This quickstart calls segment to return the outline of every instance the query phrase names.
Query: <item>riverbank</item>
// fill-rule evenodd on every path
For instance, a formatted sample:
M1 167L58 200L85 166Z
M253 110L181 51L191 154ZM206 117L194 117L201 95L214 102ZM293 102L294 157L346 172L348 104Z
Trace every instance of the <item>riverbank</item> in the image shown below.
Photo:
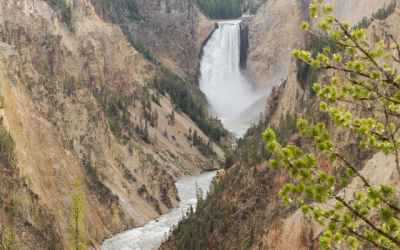
M116 235L113 237L103 242L102 250L148 250L157 249L162 241L169 233L171 228L178 223L182 216L191 206L195 209L197 202L197 189L202 189L204 196L208 190L214 177L218 171L214 171L212 172L206 172L202 174L185 178L175 183L177 189L181 200L179 208L173 209L170 213L165 214L158 218L147 223L142 227L129 230Z

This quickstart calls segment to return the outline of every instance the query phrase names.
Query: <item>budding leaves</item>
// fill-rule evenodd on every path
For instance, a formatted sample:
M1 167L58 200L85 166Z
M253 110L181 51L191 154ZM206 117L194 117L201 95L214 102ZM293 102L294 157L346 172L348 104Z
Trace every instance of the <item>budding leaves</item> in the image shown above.
M303 21L300 27L301 30L303 31L307 31L309 28L309 24L310 23L306 22Z
M267 150L274 154L269 163L271 169L286 171L294 183L285 185L280 192L281 199L287 204L297 201L304 214L312 213L312 218L321 226L327 225L327 229L319 239L321 249L360 249L367 240L378 246L382 246L389 250L400 246L400 224L397 218L400 211L394 208L394 188L383 184L377 189L370 186L359 170L359 166L352 165L353 160L342 154L348 149L334 146L330 132L342 129L352 132L357 140L357 145L361 151L371 150L380 151L387 155L393 153L400 148L400 140L396 137L400 107L400 78L397 74L392 57L396 59L398 47L396 43L391 44L389 49L385 39L379 42L367 40L367 30L354 28L349 22L339 22L332 14L334 7L323 0L310 0L309 11L311 18L318 18L318 36L327 37L337 45L328 44L316 52L314 48L310 51L298 49L293 50L292 57L303 61L307 66L318 70L331 69L330 79L326 77L316 77L321 83L314 83L312 89L320 100L319 110L327 113L331 119L327 124L327 130L324 122L309 125L314 119L310 117L306 119L298 119L296 124L301 137L314 142L318 155L310 154L293 145L283 146L279 144L273 131L268 128L263 135ZM353 184L355 178L359 189L349 201L344 201L341 188L355 188ZM320 170L317 161L322 154L325 164L327 159L335 167L334 174L330 171L325 172ZM309 204L322 203L334 199L338 200L335 205L330 204L329 208L325 210L318 206ZM302 22L299 28L304 31L310 31L310 23ZM376 225L370 232L366 228L366 220L373 217L369 223ZM334 140L338 141L338 133L334 133ZM362 114L353 111L361 110ZM383 114L377 117L375 113ZM383 122L382 116L387 117ZM315 30L309 33L316 34Z

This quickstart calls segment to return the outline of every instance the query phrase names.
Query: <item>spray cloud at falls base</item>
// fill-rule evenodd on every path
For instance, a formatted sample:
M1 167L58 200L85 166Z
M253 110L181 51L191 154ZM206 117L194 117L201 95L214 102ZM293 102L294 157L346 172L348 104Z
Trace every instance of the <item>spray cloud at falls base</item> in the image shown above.
M219 22L218 27L214 32L203 49L203 55L200 64L200 88L206 96L215 114L230 124L234 119L236 123L245 121L238 121L238 115L260 98L264 94L256 91L251 83L243 74L240 69L240 21L235 21Z

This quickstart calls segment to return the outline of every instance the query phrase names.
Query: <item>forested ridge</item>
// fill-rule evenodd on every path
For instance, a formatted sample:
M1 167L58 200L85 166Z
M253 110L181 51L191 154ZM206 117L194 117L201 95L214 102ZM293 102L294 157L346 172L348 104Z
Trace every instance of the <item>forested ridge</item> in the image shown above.
M374 13L373 12L372 17L368 18L369 17L364 17L360 23L354 27L359 29L363 28L367 29L374 20L384 20L391 14L395 11L396 6L397 2L395 1L392 2L392 3L387 6L385 6Z
M204 15L211 19L233 19L241 17L242 13L242 7L245 1L246 0L184 0L197 6Z
M197 6L202 13L206 16L211 19L233 19L241 17L243 13L249 11L250 14L254 14L263 4L267 2L267 0L263 0L258 3L253 3L253 1L239 0L184 0Z

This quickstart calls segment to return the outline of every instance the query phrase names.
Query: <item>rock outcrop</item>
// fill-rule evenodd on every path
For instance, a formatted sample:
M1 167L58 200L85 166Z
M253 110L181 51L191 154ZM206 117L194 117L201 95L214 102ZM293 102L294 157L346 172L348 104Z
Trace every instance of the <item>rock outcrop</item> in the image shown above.
M289 74L291 55L292 50L304 43L305 34L299 28L302 21L309 21L308 1L304 0L269 0L262 6L252 18L249 26L249 45L247 61L247 67L249 74L255 85L268 92L276 85L280 85ZM393 0L381 0L371 1L367 0L359 1L356 0L352 1L332 0L327 2L331 2L336 8L334 14L340 21L349 21L355 25L365 16L370 17L373 12L382 7L391 3Z
M214 22L207 19L194 5L182 0L156 0L152 1L144 0L134 0L132 4L124 0L112 0L113 8L108 11L114 22L119 24L128 36L133 35L133 40L142 42L150 51L154 55L160 60L162 64L182 77L189 77L196 81L198 74L199 55L204 42L216 28ZM104 13L104 9L98 8L98 12ZM92 2L98 5L97 1ZM133 5L135 7L128 7Z

